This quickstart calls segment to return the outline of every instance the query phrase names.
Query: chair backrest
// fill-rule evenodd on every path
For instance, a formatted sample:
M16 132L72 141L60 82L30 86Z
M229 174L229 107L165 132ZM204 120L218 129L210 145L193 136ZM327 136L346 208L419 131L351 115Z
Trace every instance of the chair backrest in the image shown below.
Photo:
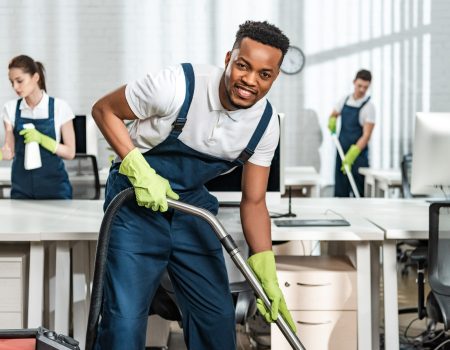
M413 197L410 190L411 177L412 161L412 155L411 153L403 156L401 163L401 170L402 188L401 186L403 198L411 198Z
M74 159L70 160L65 160L65 166L69 176L69 180L71 183L73 191L73 199L100 199L100 185L99 174L96 157L94 155L77 153Z
M435 202L430 205L429 214L429 233L428 256L429 278L429 283L433 294L441 311L445 329L450 329L450 201L444 202Z

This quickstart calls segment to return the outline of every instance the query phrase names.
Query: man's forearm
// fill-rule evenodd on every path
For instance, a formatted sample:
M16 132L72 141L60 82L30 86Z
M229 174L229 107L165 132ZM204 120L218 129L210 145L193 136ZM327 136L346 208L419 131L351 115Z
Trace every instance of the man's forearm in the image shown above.
M240 209L241 213L241 219L244 235L249 246L253 253L256 253L273 249L272 248L271 235L271 226L269 214L265 202L263 201L256 203L243 201L242 200Z
M369 141L370 140L366 137L362 136L363 137L360 137L356 143L356 144L361 151L364 150L364 149L367 145Z
M95 105L92 111L92 115L97 125L107 141L122 159L135 147L132 142L127 129L123 121L117 117L108 109L99 107Z

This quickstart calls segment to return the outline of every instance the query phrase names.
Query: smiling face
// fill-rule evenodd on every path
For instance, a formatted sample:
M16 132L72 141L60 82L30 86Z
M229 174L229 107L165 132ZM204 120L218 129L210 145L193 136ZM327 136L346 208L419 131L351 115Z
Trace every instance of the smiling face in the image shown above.
M18 68L11 68L8 75L12 86L17 95L23 98L27 97L37 90L40 90L39 83L38 85L39 77L38 73L33 74L25 73L22 69Z
M258 42L249 38L244 38L241 42L239 47L234 49L226 54L225 63L226 67L220 83L219 94L222 105L228 110L244 109L252 106L267 94L279 73L279 68L282 58L282 53L280 49Z

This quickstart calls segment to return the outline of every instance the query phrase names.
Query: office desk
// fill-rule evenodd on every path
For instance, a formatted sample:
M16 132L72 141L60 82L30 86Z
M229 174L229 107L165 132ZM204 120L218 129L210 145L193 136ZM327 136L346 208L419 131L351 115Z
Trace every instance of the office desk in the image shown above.
M56 249L49 260L54 266L54 274L51 278L49 289L49 302L50 310L54 311L54 329L59 333L68 334L69 328L70 293L70 251L72 247L73 261L73 296L74 334L75 338L80 339L84 338L86 326L90 292L89 285L91 277L92 264L95 253L95 244L103 215L102 209L103 201L63 200L35 201L31 200L0 200L0 241L7 242L30 241L30 257L28 286L29 290L28 303L27 327L37 327L43 325L42 313L43 309L44 271L44 249L51 243L55 243ZM89 241L94 243L89 245Z
M85 327L89 295L89 288L82 289L90 279L89 271L92 267L83 266L84 256L92 254L86 252L86 242L95 242L103 215L103 200L91 201L84 200L62 201L28 201L0 200L0 239L4 241L31 241L30 262L30 289L28 318L30 327L42 324L42 305L44 246L45 242L56 242L56 261L55 284L59 290L54 297L55 309L55 327L58 332L67 333L68 327L70 271L70 248L77 243L77 251L74 255L74 316L77 320L74 324L74 332L81 334L85 332ZM330 209L343 215L353 225L349 227L338 227L280 228L272 225L272 240L315 240L349 242L356 247L356 255L358 299L358 339L359 349L378 349L378 290L379 280L377 272L379 258L375 243L381 243L385 236L385 232L363 218L376 211L389 212L387 201L380 199L322 198L293 198L293 210L301 217L312 218L326 215L333 218L338 216L333 212L326 212ZM221 209L219 216L225 227L233 236L241 232L238 215ZM287 199L283 199L280 205L269 209L275 211L284 211L287 207Z
M397 188L401 187L401 173L399 169L379 169L364 167L358 169L360 174L364 175L365 177L364 193L366 197L376 197L389 198L389 189Z
M11 186L11 168L9 167L0 167L0 199L3 198L3 189L8 188Z
M383 270L384 292L385 350L399 350L399 344L398 294L397 267L397 240L420 239L428 239L429 227L429 203L423 200L399 200L386 206L384 210L365 214L368 219L382 229L385 233L385 239L383 243Z
M3 188L11 188L11 167L0 167L0 198L3 198ZM103 187L105 186L109 173L109 168L103 168L99 170L99 176L100 186ZM94 179L92 175L82 175L84 176L74 177L74 181L84 182L89 184L93 183Z
M379 256L373 248L371 242L381 243L384 236L381 230L357 214L347 214L345 216L352 226L346 227L277 227L272 223L272 241L299 240L312 240L340 242L350 242L356 246L356 257L350 257L357 269L358 341L358 349L379 349L379 334L378 329L379 319L378 314L379 304L378 300L379 296ZM322 218L326 216L330 218L337 218L337 214L330 212L324 213L329 209L333 209L335 198L294 198L292 211L298 214L297 218ZM218 218L230 234L237 234L241 231L239 218L237 210L220 209ZM272 212L283 212L287 207L287 199L283 199L279 206L269 207ZM344 208L346 203L355 199L335 199Z
M320 197L320 176L317 172L314 167L310 166L297 166L293 167L285 167L285 176L284 181L285 187L289 187L293 189L301 189L305 188L311 190L311 197Z
M316 212L324 212L329 209L347 218L351 215L357 215L370 221L384 232L384 240L382 244L383 266L384 310L385 350L399 350L398 298L397 277L397 257L396 246L397 240L420 239L428 239L428 213L429 203L422 199L413 199L409 200L401 199L365 198L358 199L346 198L293 198L293 204L296 211L302 213L304 217ZM374 256L371 261L378 264ZM371 279L376 283L376 275ZM285 201L283 206L287 208ZM378 254L374 250L373 255ZM371 271L376 274L376 270Z

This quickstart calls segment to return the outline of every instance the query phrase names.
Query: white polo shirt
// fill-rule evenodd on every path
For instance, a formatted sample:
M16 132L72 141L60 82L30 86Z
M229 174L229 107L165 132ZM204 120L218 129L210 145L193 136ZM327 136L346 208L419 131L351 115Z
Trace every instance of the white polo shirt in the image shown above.
M75 118L74 113L66 102L58 98L54 98L54 116L56 140L58 142L60 141L61 127L66 122ZM25 99L23 98L19 107L21 110L21 117L32 119L48 119L49 115L48 105L49 101L49 96L43 90L43 96L41 100L33 109L29 107ZM11 124L14 129L15 122L15 116L17 100L11 100L4 105L1 114L1 118L7 123Z
M360 111L359 116L359 122L362 127L366 123L372 123L374 124L376 120L375 109L374 105L370 99ZM347 95L344 97L336 104L335 109L339 114L341 113L344 105L347 98L348 97L346 104L349 106L358 108L370 97L366 96L360 99L355 100L352 93L350 96Z
M231 161L237 158L248 143L261 118L267 103L267 99L263 98L250 108L233 111L228 111L221 105L219 97L219 85L223 70L217 67L206 65L194 65L195 83L195 92L183 131L179 136L179 140L196 151ZM166 139L172 129L172 124L176 119L184 101L186 90L185 76L181 65L177 65L162 70L154 75L148 74L143 78L131 83L126 86L125 93L128 104L138 119L129 127L131 138L135 146L143 152L151 149ZM270 166L279 139L279 122L274 108L273 115L266 130L249 161L254 164L262 166Z

